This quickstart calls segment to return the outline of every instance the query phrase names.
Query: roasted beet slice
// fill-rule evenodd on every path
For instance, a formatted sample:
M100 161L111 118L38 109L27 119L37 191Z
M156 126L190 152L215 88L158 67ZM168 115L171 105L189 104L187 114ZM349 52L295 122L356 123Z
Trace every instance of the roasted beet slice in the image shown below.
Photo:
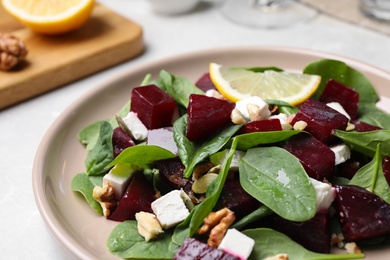
M155 164L155 168L159 169L159 174L164 181L169 184L171 188L179 189L184 187L187 183L189 180L183 177L183 174L185 167L179 158L172 158L174 159L169 159L157 161Z
M284 150L285 149L298 158L305 169L308 175L312 178L322 181L326 178L327 180L331 180L333 176L335 167L335 155L333 151L328 147L309 134L301 133L294 136L287 141L283 146Z
M293 240L300 244L307 249L314 252L323 253L329 253L331 248L331 242L330 223L329 214L325 212L326 213L318 213L311 219L307 221L301 222L295 222L284 219L279 216L275 216L273 222L274 229L289 236Z
M170 126L172 125L172 120L176 107L176 103L172 97L161 89L154 85L147 85L149 86L137 87L132 90L131 99L131 107L130 111L136 112L138 117L143 123L147 129L155 129Z
M230 180L226 181L217 203L217 208L222 208L227 207L235 213L236 219L239 219L250 213L256 209L260 206L260 202L246 192L242 187L238 179L233 179L235 180Z
M175 255L173 259L176 260L233 260L240 260L240 258L232 255L224 251L208 246L208 245L193 238L186 238L181 246Z
M108 218L108 219L122 222L126 220L134 220L136 213L141 211L148 212L152 212L151 203L156 199L155 194L154 188L151 182L148 181L142 172L138 172L134 174L134 175L127 189L124 194L120 200L116 209Z
M324 143L327 143L336 140L335 136L332 135L333 129L345 130L349 120L347 117L323 103L313 99L308 99L300 108L300 110L292 120L292 125L299 121L303 121L308 124L304 130L310 133L319 140Z
M388 184L390 185L390 157L384 157L382 163L382 169L383 171Z
M377 195L361 187L352 185L336 185L336 197L334 203L334 207L339 218L341 227L344 237L347 242L354 242L390 234L390 205Z
M216 89L216 88L210 77L210 75L209 73L205 73L202 77L198 79L195 85L202 90L206 92L208 90L212 89Z
M352 119L356 119L358 115L359 96L358 92L350 87L335 80L331 79L326 83L324 90L319 99L322 102L327 103L334 102L338 102L344 109Z
M231 123L230 115L236 104L228 101L206 96L205 95L191 94L189 101L189 105L187 109L188 118L187 131L186 135L188 139L192 141L199 140L204 140L216 131Z
M255 132L275 131L281 131L282 127L279 119L269 119L265 120L254 121L247 123L240 129L239 134L243 134Z
M338 176L343 177L351 180L357 171L371 160L372 159L360 153L352 151L351 153L351 157L347 161L336 166L336 172Z
M360 121L352 121L352 122L355 126L355 130L359 132L367 132L376 130L380 130L383 128L373 125Z
M114 154L115 157L119 155L123 150L127 148L135 145L135 144L131 137L123 130L119 127L118 127L114 129L112 137L113 150Z

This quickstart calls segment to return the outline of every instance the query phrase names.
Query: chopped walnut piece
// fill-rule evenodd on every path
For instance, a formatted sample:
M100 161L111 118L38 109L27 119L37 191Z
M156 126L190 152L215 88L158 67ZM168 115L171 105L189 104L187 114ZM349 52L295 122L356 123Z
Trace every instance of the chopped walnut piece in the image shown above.
M103 210L103 215L107 217L108 216L116 209L117 205L117 201L115 198L115 192L113 187L108 183L106 183L103 187L95 186L93 190L93 198L100 203L101 206Z
M241 125L239 124L244 124L246 123L246 119L244 117L240 112L239 110L235 108L235 109L232 110L231 114L230 118L231 116L231 120L234 124Z
M331 245L336 245L340 248L343 248L344 246L344 242L343 244L344 237L342 233L336 234L333 233L331 237Z
M264 260L287 260L289 259L287 254L277 254L277 255L265 258Z
M307 122L303 121L298 121L293 125L293 129L296 130L302 131L306 128L307 124Z
M361 249L357 246L355 242L350 242L345 244L345 248L349 254L360 254L362 253Z
M209 238L207 244L212 247L216 248L221 242L223 238L231 224L235 221L235 217L234 212L225 207L217 212L212 212L204 219L202 227L198 230L198 234L205 234L209 232Z

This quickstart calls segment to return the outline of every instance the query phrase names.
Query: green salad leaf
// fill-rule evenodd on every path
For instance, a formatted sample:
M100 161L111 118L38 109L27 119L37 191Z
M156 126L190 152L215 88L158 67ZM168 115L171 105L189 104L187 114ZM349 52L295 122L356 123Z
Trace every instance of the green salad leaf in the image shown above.
M71 188L73 191L81 193L84 197L93 210L95 210L98 214L103 215L102 208L98 202L92 197L94 187L95 187L94 183L92 182L89 176L88 176L84 173L79 173L72 178L71 184ZM102 181L102 176L101 179Z

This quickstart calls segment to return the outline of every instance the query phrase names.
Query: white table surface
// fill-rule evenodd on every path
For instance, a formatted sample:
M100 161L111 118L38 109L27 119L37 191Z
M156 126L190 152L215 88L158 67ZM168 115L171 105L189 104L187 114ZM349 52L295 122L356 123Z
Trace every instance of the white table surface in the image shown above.
M145 52L137 58L78 81L44 95L0 111L0 173L1 177L0 216L0 259L70 259L68 255L51 234L40 215L34 200L31 178L33 161L37 149L46 131L61 112L79 97L93 88L97 83L122 71L162 58L193 51L223 46L268 45L298 47L341 55L359 60L390 72L390 37L325 16L321 14L309 22L288 28L273 30L251 29L232 24L219 13L217 4L211 0L204 2L193 12L173 17L157 15L150 10L148 3L144 0L101 0L100 2L141 25L144 31Z

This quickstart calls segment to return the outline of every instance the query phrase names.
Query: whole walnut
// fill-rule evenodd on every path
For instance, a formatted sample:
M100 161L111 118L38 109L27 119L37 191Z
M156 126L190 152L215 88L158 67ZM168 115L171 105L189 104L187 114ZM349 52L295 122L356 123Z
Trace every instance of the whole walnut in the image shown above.
M18 64L19 62L25 58L28 52L23 41L14 36L10 34L2 33L0 33L0 70L2 70L6 71L10 70Z

